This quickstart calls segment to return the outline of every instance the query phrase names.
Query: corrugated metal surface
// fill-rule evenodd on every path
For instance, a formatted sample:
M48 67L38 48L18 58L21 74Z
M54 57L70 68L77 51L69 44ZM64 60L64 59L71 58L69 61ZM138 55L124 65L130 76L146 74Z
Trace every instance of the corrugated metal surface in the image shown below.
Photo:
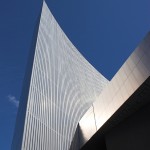
M59 26L50 12L47 6L44 1L41 17L34 59L32 71L30 87L29 92L25 119L25 123L22 144L22 150L65 150L69 149L72 140L78 123L81 118L86 111L97 98L108 81L88 63L72 44L63 32Z

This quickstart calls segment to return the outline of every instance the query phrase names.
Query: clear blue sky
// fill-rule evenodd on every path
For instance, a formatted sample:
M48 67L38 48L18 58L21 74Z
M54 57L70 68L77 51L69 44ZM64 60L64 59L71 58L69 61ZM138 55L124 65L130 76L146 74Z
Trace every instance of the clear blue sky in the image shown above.
M56 19L69 38L89 62L108 79L111 79L123 63L150 29L150 0L75 0L47 0L48 5ZM22 83L25 71L27 60L27 56L31 45L32 37L36 19L39 13L42 2L42 0L0 0L0 150L10 150L11 143L13 134L16 116L18 103L22 86Z

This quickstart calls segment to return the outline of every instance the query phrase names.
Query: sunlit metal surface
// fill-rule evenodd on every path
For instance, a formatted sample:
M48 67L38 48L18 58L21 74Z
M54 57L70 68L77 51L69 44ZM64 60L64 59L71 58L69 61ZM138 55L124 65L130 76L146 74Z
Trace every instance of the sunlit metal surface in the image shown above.
M84 141L80 146L83 146L109 119L126 101L141 85L150 75L150 32L141 43L135 50L119 70L100 95L99 94L98 100L95 101L92 106L93 107L93 111L91 111L91 108L88 110L80 121L79 124ZM94 123L92 124L92 120L93 122L95 121L95 127L96 131L92 130L94 125ZM88 120L91 123L87 124Z
M38 34L36 48L35 52L30 85L27 102L27 106L25 118L25 122L23 130L23 136L21 148L23 150L65 150L69 149L72 140L78 123L83 115L91 105L97 98L108 81L97 71L88 62L77 50L69 40L63 32L59 26L50 12L47 6L44 1L41 17ZM18 148L17 143L13 143L12 150L21 150Z

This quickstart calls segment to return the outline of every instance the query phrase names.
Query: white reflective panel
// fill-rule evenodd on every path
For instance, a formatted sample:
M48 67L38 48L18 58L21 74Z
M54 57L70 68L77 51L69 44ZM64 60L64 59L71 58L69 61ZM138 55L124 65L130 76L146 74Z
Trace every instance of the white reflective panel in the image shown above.
M41 17L38 34L33 65L31 79L27 108L23 137L22 146L22 150L64 150L68 150L72 140L78 123L83 115L91 105L97 98L108 81L97 71L88 62L77 50L69 40L63 32L57 23L49 10L47 6L44 1ZM92 120L92 126L91 130L96 131L95 126L94 118L92 112L89 116Z
M94 107L92 106L91 106L81 120L80 120L79 124L81 131L82 129L81 133L82 131L82 136L84 137L85 141L89 140L93 134L94 133L95 133L97 129L96 128L96 124L94 111Z

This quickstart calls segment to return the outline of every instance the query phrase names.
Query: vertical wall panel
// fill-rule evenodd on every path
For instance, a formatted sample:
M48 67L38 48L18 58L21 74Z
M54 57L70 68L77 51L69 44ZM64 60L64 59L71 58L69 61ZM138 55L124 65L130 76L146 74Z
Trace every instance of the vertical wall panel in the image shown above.
M78 123L83 115L91 105L97 98L108 81L97 71L88 62L78 51L69 40L59 26L52 15L44 1L41 17L38 34L33 64L31 76L31 79L27 102L27 108L24 127L22 145L22 150L65 150L69 149L72 140Z

